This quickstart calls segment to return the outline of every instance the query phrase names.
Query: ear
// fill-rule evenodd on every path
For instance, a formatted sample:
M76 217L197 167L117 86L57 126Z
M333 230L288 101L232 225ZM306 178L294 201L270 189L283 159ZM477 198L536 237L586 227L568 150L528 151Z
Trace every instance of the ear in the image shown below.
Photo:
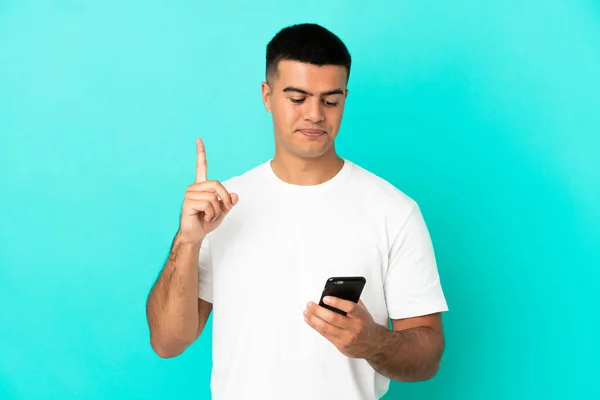
M263 82L261 86L263 103L268 112L271 112L271 97L270 88L267 82Z

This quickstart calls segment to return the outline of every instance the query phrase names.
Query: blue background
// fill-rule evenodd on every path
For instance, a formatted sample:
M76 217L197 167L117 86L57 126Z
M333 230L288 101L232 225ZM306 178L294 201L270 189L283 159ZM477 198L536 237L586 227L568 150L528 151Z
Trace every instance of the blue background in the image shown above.
M440 272L451 311L445 317L447 348L441 370L431 382L393 385L387 399L523 399L600 398L597 384L600 221L600 3L593 0L507 1L308 1L298 2L102 1L0 1L0 399L142 399L209 398L211 326L187 352L175 359L161 360L150 349L145 318L145 298L166 258L186 188L194 178L195 137L203 137L208 150L209 178L224 180L273 156L272 124L260 98L266 42L282 27L297 22L320 22L344 39L354 58L347 109L337 146L340 154L388 180L420 203L434 240Z

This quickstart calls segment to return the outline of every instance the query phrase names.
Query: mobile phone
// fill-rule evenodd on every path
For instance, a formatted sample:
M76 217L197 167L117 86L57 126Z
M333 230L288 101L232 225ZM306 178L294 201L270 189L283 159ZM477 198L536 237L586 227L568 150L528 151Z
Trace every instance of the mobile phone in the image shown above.
M331 277L326 282L318 305L345 316L346 312L330 306L323 302L323 297L330 296L339 298L357 303L360 298L361 294L366 283L366 278L359 276L355 276L351 277Z

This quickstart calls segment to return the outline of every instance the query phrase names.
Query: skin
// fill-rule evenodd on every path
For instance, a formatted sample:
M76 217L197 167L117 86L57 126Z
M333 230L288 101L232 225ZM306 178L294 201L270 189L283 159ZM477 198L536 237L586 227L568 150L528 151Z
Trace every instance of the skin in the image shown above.
M272 114L275 140L275 155L272 162L272 169L282 180L299 185L315 185L331 179L343 167L343 161L336 153L334 142L340 129L343 113L348 92L346 88L347 78L345 68L331 65L319 66L286 60L279 63L277 76L269 76L267 82L262 83L262 97L265 108ZM321 129L325 134L316 138L309 138L302 134L303 129Z
M333 344L340 352L348 357L366 359L375 370L393 380L408 382L421 381L431 379L438 371L444 348L444 338L440 313L405 319L392 319L392 330L374 322L372 317L363 302L359 300L358 304L334 297L325 297L325 303L348 313L345 317L309 301L304 312L305 322Z
M212 310L212 304L198 297L198 262L200 247L205 236L219 226L232 208L237 204L239 199L237 194L228 192L220 182L208 179L208 169L205 146L201 139L197 139L196 144L197 156L195 181L186 190L182 207L179 228L173 242L167 262L149 295L146 307L147 319L150 331L150 342L153 349L160 357L169 358L179 355L199 337Z
M286 60L279 63L278 72L262 83L262 97L266 110L272 114L275 140L275 155L271 164L274 172L284 181L298 185L314 185L327 181L337 174L343 165L343 160L337 155L334 142L338 134L348 93L346 71L343 67L330 65L320 66ZM179 229L174 239L168 261L148 297L147 314L152 347L159 356L167 358L179 355L199 337L212 309L212 304L198 298L198 256L204 235L218 227L231 209L238 201L237 194L227 192L220 182L208 179L205 147L201 140L197 140L196 180L185 192ZM353 358L365 358L372 367L383 375L398 381L416 381L429 379L437 373L444 348L444 338L440 313L410 318L392 320L392 330L376 323L362 301L357 304L337 298L328 298L330 305L347 312L345 317L309 301L304 314L305 322L328 340L345 356ZM308 129L320 130L323 134L317 137L308 137L301 132Z

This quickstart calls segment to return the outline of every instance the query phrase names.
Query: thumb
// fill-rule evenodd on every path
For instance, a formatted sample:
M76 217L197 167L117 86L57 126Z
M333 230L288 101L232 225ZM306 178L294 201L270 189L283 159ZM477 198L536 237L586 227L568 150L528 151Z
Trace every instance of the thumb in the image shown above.
M232 205L232 208L227 209L225 206L223 201L221 200L220 202L223 209L223 211L225 211L224 215L228 214L234 206L238 203L239 199L239 197L238 195L234 193L230 193Z

